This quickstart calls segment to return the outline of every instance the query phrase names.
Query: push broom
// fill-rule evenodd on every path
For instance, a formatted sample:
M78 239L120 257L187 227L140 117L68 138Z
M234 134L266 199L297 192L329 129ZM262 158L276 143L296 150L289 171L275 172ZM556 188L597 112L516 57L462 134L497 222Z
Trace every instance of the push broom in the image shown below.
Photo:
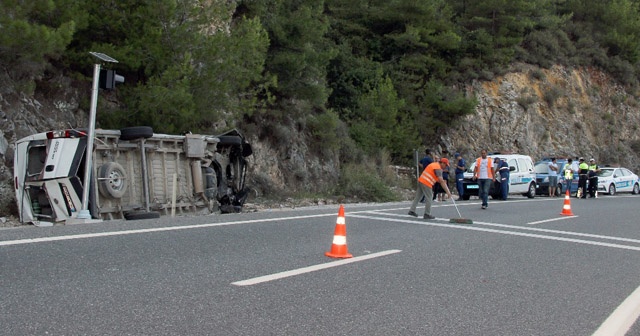
M455 201L452 197L451 199L454 205L459 216L459 218L451 218L450 221L452 223L469 224L473 224L473 222L471 219L467 219L463 218L462 217Z

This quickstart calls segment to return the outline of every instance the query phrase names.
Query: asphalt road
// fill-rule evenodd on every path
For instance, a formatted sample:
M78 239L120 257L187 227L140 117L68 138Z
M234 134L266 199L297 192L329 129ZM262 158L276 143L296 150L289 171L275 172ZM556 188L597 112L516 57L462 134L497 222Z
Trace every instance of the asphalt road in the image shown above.
M450 202L435 204L432 213L438 219L427 221L406 215L409 203L345 205L348 249L353 259L331 259L323 254L331 248L339 207L328 206L199 217L183 217L138 221L120 221L48 227L23 227L0 229L0 334L9 335L591 335L601 328L602 335L640 335L640 323L636 320L640 310L640 196L620 195L583 200L571 199L573 217L560 215L565 198L513 198L508 201L490 201L488 210L481 210L477 199L458 203L463 216L473 220L474 224L450 224L449 219L458 215Z

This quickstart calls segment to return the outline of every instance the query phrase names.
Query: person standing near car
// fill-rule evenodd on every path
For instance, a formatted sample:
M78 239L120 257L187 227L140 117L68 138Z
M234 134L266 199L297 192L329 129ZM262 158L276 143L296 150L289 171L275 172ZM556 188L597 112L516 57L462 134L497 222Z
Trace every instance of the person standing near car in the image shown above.
M458 192L458 201L462 201L464 194L463 184L464 176L464 172L466 168L466 163L460 153L455 153L455 157L456 163L455 172L456 188Z
M558 174L559 168L557 164L556 159L554 156L549 163L548 166L548 174L549 184L548 188L549 192L549 197L555 197L556 195L556 188L558 181Z
M589 197L591 198L595 198L596 196L597 191L598 179L597 173L600 172L600 169L596 162L594 158L591 158L589 163L588 170L588 178L589 186L588 184Z
M432 154L429 148L425 149L425 155L419 162L419 172L422 173L427 166L433 162ZM420 200L420 204L425 202L424 197Z
M589 166L584 160L584 158L580 157L579 160L578 172L579 176L578 197L581 198L586 198L587 190L587 178L588 174Z
M566 184L566 190L569 191L569 196L571 193L571 187L573 179L574 173L572 166L573 166L573 160L569 157L567 161L564 166L562 170Z
M448 160L442 160L436 155L434 155L434 159L438 161L429 164L418 178L418 188L409 212L407 213L411 216L417 217L416 208L418 203L423 196L425 197L425 211L423 217L425 219L435 219L435 216L431 216L431 209L433 192L433 188L436 182L440 184L448 196L452 196L449 189L442 176L442 168L448 166Z
M505 159L501 159L499 163L498 170L500 177L501 199L503 200L507 200L509 191L509 186L510 170L509 166Z
M473 179L477 180L479 188L479 195L482 201L481 209L487 209L488 205L488 197L491 185L495 179L495 169L493 166L493 160L489 157L487 157L487 150L481 150L481 156L476 159L476 163L474 168L474 172Z
M441 165L442 169L442 178L448 187L450 166L449 161L446 157L442 157L440 160ZM447 195L444 189L440 184L436 184L434 188L434 192L436 193L438 203L439 202L446 201L447 199Z

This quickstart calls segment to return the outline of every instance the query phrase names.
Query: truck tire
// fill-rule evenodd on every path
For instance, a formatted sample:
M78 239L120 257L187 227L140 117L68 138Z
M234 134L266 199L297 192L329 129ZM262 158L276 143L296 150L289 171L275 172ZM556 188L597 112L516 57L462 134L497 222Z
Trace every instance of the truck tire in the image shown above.
M124 216L126 220L133 220L150 219L160 218L160 213L155 211L129 211L131 212L126 212L125 211Z
M125 169L119 164L115 162L108 162L101 166L98 171L98 188L100 193L104 196L118 199L125 195L127 188L127 184L125 183L126 177Z
M129 127L121 129L120 132L121 133L120 138L122 140L132 140L144 138L150 138L153 134L153 129L148 126L136 126L134 127Z
M219 145L241 145L242 143L242 138L238 136L219 136L218 139L220 140Z

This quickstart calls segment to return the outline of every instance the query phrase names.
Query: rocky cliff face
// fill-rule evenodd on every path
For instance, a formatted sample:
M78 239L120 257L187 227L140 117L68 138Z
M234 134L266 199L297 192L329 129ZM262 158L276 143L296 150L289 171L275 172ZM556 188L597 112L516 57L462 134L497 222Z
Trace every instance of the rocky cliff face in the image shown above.
M640 113L635 95L615 83L614 78L594 69L574 69L557 67L547 70L520 64L516 70L488 82L473 82L465 88L469 95L475 95L479 102L475 115L468 116L460 125L449 130L424 145L439 152L445 149L451 152L459 151L467 158L475 158L483 148L493 151L508 151L531 155L535 160L545 156L580 156L596 158L600 164L622 165L640 173L640 137L638 133ZM79 99L88 99L90 92L89 86L79 89L66 78L58 77L45 82L46 88L39 87L34 96L21 93L13 85L3 85L0 89L0 217L15 214L13 183L13 143L24 136L53 129L62 129L70 127L87 127L88 111L79 108ZM266 182L274 187L272 191L286 189L301 191L307 183L334 183L337 177L337 160L320 160L314 157L305 144L293 144L285 148L273 148L252 139L255 154L251 159L252 168L249 174L254 181ZM6 75L0 74L2 83L12 83ZM295 174L303 171L309 174Z
M448 131L440 140L439 148L463 153L468 158L476 158L482 148L492 151L507 151L530 155L536 160L544 157L555 156L595 158L599 164L623 165L635 171L640 171L639 149L640 145L638 100L621 86L617 85L612 77L593 69L572 69L557 67L546 70L533 67L521 66L519 71L513 72L489 82L477 82L467 87L468 94L475 94L479 101L475 115L468 116L460 126Z

